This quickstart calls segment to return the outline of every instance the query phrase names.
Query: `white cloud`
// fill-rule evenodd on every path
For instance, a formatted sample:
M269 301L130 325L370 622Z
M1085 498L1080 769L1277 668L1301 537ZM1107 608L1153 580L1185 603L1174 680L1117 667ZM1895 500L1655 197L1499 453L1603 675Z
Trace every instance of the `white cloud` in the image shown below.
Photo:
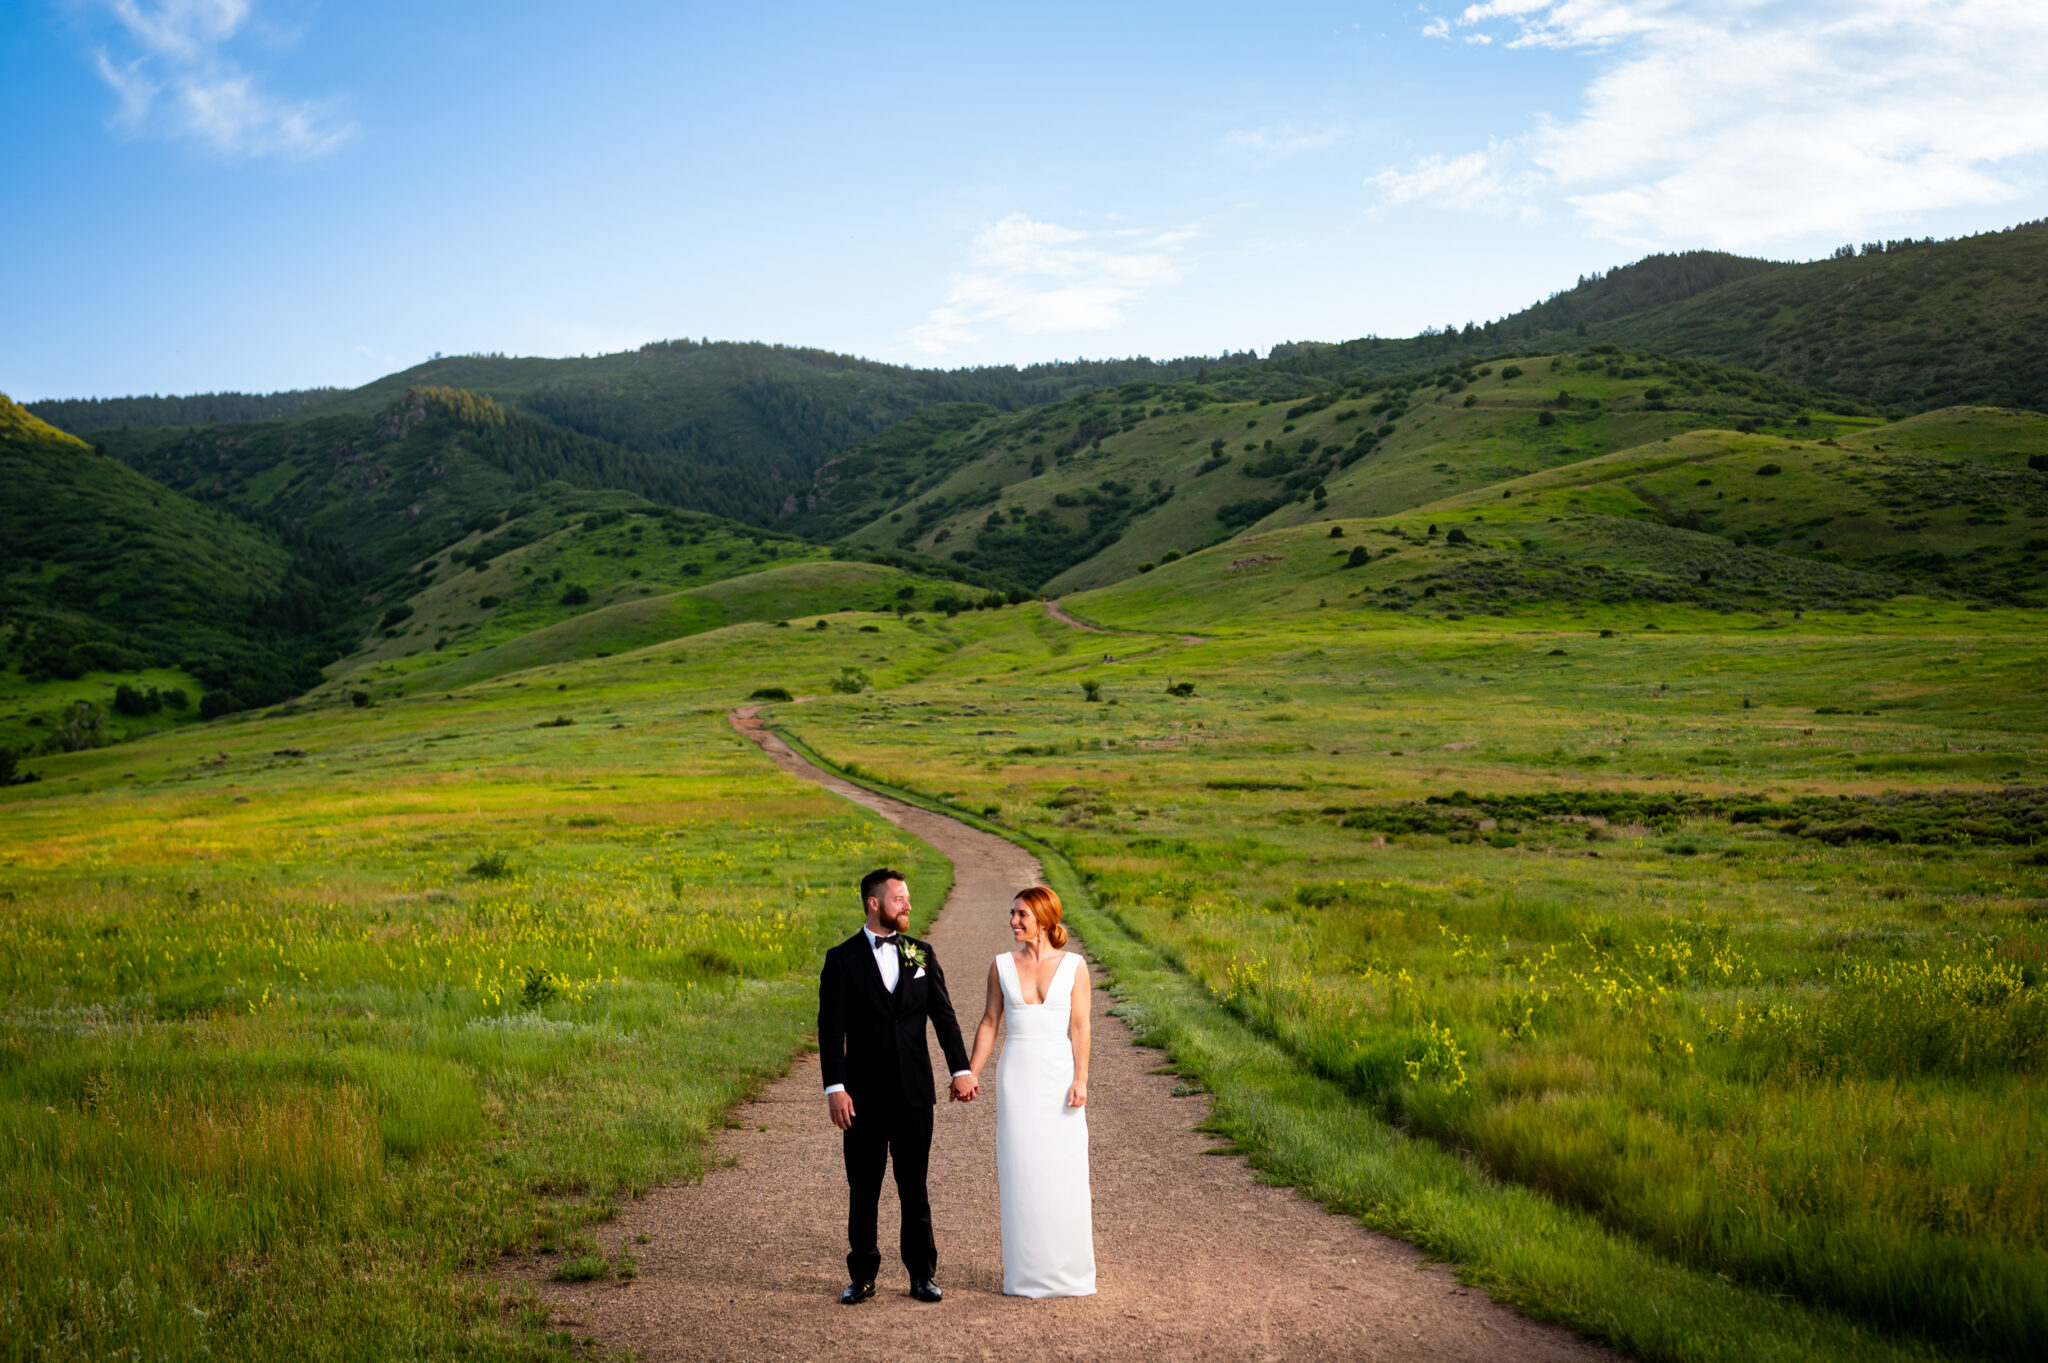
M1291 156L1326 149L1353 140L1358 134L1352 125L1344 122L1298 125L1289 120L1256 128L1233 130L1221 138L1220 149L1227 153L1241 153L1272 157Z
M996 326L1020 335L1101 331L1123 323L1125 306L1149 290L1178 282L1182 273L1174 258L1177 248L1195 235L1194 229L1088 232L1013 214L985 228L972 240L970 269L950 281L944 302L908 333L909 344L923 353L936 355L980 339L979 327Z
M250 0L108 0L106 5L117 25L118 60L105 46L94 51L95 67L119 100L110 123L126 133L192 139L230 156L312 159L329 154L355 133L332 100L292 100L275 96L224 49L250 21Z
M1797 6L1759 0L1494 0L1465 8L1457 22L1477 36L1504 36L1510 45L1591 51L1602 62L1572 120L1544 121L1482 153L1428 159L1369 178L1392 203L1421 198L1455 207L1494 206L1518 194L1531 205L1556 197L1602 235L1639 244L1707 244L1742 249L1819 234L1852 235L1947 208L2010 202L2035 186L2048 145L2048 7L2037 0L1818 0Z
M1448 40L1450 33L1448 24L1443 18L1439 17L1432 20L1421 29L1422 36L1432 38Z
M1486 149L1452 157L1432 154L1419 159L1409 170L1386 170L1368 178L1366 183L1380 189L1387 201L1397 204L1421 201L1470 212L1514 214L1529 222L1542 217L1534 195L1539 179L1526 169L1518 169L1519 143L1492 143Z

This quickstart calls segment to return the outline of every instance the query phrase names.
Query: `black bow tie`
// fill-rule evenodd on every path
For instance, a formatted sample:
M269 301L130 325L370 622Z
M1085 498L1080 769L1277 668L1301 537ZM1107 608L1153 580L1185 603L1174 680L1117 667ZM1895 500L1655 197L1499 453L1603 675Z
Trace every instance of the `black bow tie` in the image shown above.
M877 951L885 945L898 943L901 934L892 934L887 936L879 936L874 939L874 946Z

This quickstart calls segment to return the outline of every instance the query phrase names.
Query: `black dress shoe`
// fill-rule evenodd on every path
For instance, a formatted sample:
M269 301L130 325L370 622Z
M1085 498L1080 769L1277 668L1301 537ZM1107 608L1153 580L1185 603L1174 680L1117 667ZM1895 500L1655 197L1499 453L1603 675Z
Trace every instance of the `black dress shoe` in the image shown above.
M917 1279L912 1282L911 1295L917 1300L929 1303L937 1303L943 1299L942 1289L932 1279Z
M839 1300L841 1305L853 1305L867 1300L875 1295L876 1285L872 1279L865 1282L852 1282L844 1289Z

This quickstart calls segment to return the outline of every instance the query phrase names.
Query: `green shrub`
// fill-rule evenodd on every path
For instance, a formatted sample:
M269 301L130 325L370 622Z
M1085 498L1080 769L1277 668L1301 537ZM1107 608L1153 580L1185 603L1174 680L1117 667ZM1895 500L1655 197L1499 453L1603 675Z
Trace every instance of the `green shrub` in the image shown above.
M588 603L592 597L588 588L580 584L573 583L565 587L557 603L566 606L576 606Z
M511 875L512 869L509 857L503 852L494 851L481 854L467 869L467 874L473 878L490 880L506 878Z
M1756 475L1765 477L1778 476L1783 472L1782 466L1775 463L1766 463L1757 468Z
M842 694L858 694L870 688L872 684L870 677L863 670L850 666L843 667L838 675L828 681L828 686L831 691Z
M771 702L791 702L794 698L784 686L763 686L755 689L750 694L748 699Z

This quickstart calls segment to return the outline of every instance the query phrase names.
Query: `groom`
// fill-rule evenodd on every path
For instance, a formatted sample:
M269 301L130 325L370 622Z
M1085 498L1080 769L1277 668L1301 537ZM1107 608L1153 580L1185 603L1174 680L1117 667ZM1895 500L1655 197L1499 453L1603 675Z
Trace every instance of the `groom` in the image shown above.
M903 874L883 867L869 873L859 884L866 918L862 931L827 952L821 976L818 1031L829 1117L842 1132L843 1155L850 1188L848 1268L852 1279L839 1300L847 1306L872 1298L881 1258L877 1241L878 1204L886 1162L892 1157L902 1216L900 1251L918 1301L939 1302L943 1292L933 1280L937 1259L926 1181L936 1099L926 1037L928 1020L952 1072L951 1099L971 1102L978 1091L940 966L928 944L904 935L912 908Z

